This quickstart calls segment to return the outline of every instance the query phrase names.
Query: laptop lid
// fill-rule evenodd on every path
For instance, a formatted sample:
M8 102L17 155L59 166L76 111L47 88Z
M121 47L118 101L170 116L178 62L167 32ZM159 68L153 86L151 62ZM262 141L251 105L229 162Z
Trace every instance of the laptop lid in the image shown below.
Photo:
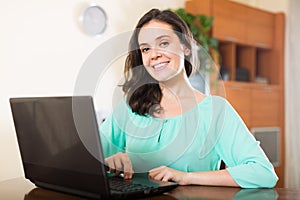
M10 102L20 151L24 170L25 177L34 183L38 186L92 198L109 198L114 193L109 188L109 182L103 162L103 156L98 127L92 97L88 96L75 96L73 97L41 97L11 98ZM178 184L172 183L163 183L155 181L149 181L147 177L138 175L134 175L134 182L144 183L148 181L151 186L157 185L153 191L146 191L147 195L156 193L161 193L173 188ZM124 194L117 193L118 196L124 196ZM157 189L160 183L162 187Z
M109 196L109 189L102 157L100 149L102 149L98 133L98 128L93 106L92 97L78 96L76 97L47 97L25 98L11 98L10 102L20 151L24 170L25 176L34 183L39 186L45 187L72 193L79 193L79 195L88 196L95 194L100 194L104 196Z

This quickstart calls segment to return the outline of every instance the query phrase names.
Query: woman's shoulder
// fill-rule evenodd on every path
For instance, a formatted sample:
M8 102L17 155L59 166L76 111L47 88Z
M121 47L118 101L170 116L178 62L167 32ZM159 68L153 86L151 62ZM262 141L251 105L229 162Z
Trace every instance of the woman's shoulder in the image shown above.
M231 115L235 113L236 112L234 108L227 99L221 96L211 95L207 95L198 105L198 109L204 112L209 112L207 113L213 112L214 114L218 114L218 115L222 113L227 115Z
M197 100L198 104L201 104L202 102L206 103L204 102L214 102L225 103L229 103L226 99L226 98L221 96L213 95L207 94L209 95L204 94L201 92L195 89L194 92L194 94Z
M201 105L201 104L206 105L213 104L211 105L220 104L230 104L227 100L227 99L221 96L213 95L204 95L200 101L198 101L198 104Z

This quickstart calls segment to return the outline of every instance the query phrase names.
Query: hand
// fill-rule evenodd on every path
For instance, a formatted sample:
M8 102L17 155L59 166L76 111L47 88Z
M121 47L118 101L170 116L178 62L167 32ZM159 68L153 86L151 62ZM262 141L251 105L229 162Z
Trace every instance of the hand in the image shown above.
M105 159L105 163L109 168L109 172L114 173L116 177L117 176L123 171L124 175L124 179L131 179L133 175L134 172L132 168L132 164L130 159L126 153L119 152L119 153L113 155Z
M187 178L188 173L186 172L179 171L165 166L161 166L157 168L155 168L150 170L149 173L150 178L155 179L153 180L158 180L167 182L168 181L172 181L176 182L181 185L188 185Z

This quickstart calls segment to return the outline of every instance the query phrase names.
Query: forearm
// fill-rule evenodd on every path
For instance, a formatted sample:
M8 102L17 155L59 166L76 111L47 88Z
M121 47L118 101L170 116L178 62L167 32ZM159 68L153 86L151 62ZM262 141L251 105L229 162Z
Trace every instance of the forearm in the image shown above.
M217 170L217 171L197 172L191 172L187 173L186 178L186 182L189 184L201 185L220 186L230 186L239 187L239 186L234 180L227 170Z

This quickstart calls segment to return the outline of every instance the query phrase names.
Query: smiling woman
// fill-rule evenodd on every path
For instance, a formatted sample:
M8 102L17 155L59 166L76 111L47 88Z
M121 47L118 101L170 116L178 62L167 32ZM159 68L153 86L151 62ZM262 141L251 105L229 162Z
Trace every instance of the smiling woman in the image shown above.
M134 111L141 115L152 114L147 111L160 111L162 107L160 103L162 95L161 87L166 88L162 85L173 78L184 77L183 82L184 87L180 88L183 92L185 88L187 91L194 90L186 79L192 72L194 67L191 62L197 58L197 53L191 53L196 51L193 39L188 27L177 15L170 11L170 12L165 11L164 15L158 16L152 18L151 14L147 15L141 19L136 28L130 41L129 47L130 51L125 64L125 82L123 86L123 90L127 95L127 101ZM179 102L177 96L172 95L172 100L175 96L175 102ZM191 99L194 100L194 92L185 94L193 94ZM146 91L149 95L147 96L143 95ZM161 81L160 87L159 88L157 83ZM174 21L174 16L178 18ZM171 17L168 19L164 18L166 17ZM152 66L153 70L148 66ZM164 110L168 109L166 106ZM179 76L176 74L182 74ZM168 91L172 94L173 92ZM160 19L160 17L165 19ZM136 58L141 58L140 60Z
M184 62L184 50L188 49L181 44L177 35L173 31L171 26L165 23L162 23L158 21L151 21L141 29L138 39L140 45L140 49L142 53L142 57L144 65L148 73L155 79L161 82L167 81L177 75L181 72L183 72Z
M274 187L278 179L271 164L263 151L240 117L231 105L224 98L215 96L207 96L193 88L188 79L193 69L193 57L198 55L194 53L194 42L188 27L180 17L171 11L167 10L161 11L153 8L140 19L132 35L129 45L129 50L125 65L125 81L122 86L124 93L124 99L100 127L100 134L106 162L110 171L118 175L123 171L125 179L130 179L135 172L148 172L150 177L156 180L167 181L174 181L182 185L196 184L201 185L237 186L246 188L269 187ZM221 160L225 162L228 168L219 171Z

